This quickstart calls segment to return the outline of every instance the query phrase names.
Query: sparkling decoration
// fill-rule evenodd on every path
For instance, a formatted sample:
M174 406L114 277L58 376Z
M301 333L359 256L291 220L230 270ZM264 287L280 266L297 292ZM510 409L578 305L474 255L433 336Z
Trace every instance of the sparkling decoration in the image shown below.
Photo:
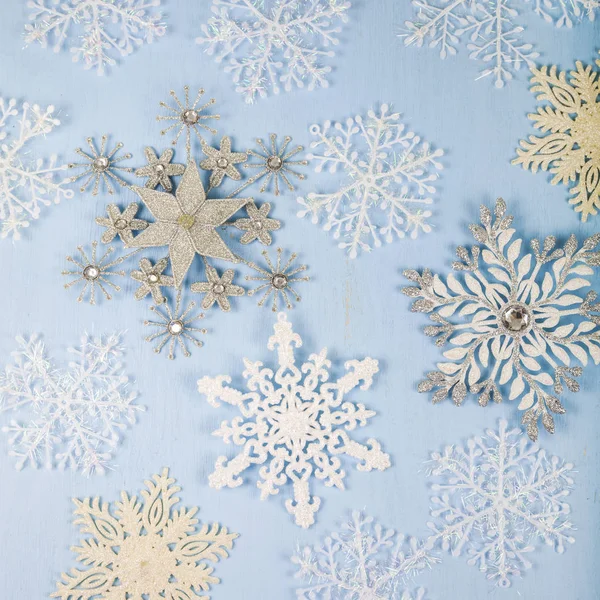
M323 227L326 231L333 230L334 239L344 238L337 246L348 250L350 258L356 258L359 250L368 251L409 233L415 239L420 231L431 232L431 227L427 221L432 213L427 207L433 202L430 196L436 189L430 184L437 179L442 166L436 159L443 155L443 150L432 150L429 145L399 122L400 114L389 112L389 106L384 104L378 112L370 110L365 120L360 116L348 119L344 124L327 122L322 126L314 125L309 129L317 139L310 147L322 153L308 156L317 162L316 171L320 172L327 167L330 173L335 173L340 166L347 174L347 182L331 193L309 193L306 198L298 198L301 208L298 217L312 216L312 223L318 223L320 216L325 213L326 219Z
M108 244L118 235L123 243L127 245L132 242L134 236L132 231L137 231L145 229L148 224L146 221L134 218L138 210L138 204L132 202L122 213L116 204L111 204L107 206L107 211L108 217L96 217L96 223L106 228L101 238L102 243Z
M419 589L412 593L408 588L408 581L439 560L431 555L424 543L414 538L407 538L391 529L385 529L372 518L355 511L340 532L334 532L319 545L304 548L292 557L292 562L298 566L297 578L303 580L307 586L297 590L297 599L302 600L327 600L335 598L353 600L373 599L400 600L424 600L424 589Z
M456 405L461 405L469 392L479 395L479 405L486 406L490 399L501 403L505 389L509 400L519 400L519 409L524 411L523 422L531 439L537 439L539 418L548 432L553 433L555 428L553 413L563 414L565 410L558 397L566 386L572 393L580 390L575 378L582 374L582 366L572 366L574 361L586 366L590 357L596 365L600 362L600 306L595 291L580 291L591 285L592 267L600 265L600 252L595 249L600 242L600 233L588 237L580 248L573 234L561 248L556 248L556 239L549 235L542 244L535 238L531 242L532 253L522 254L523 239L514 239L513 218L506 214L506 203L500 198L496 204L494 214L485 206L481 207L481 225L471 225L470 230L480 246L474 246L470 252L462 246L457 247L458 262L453 263L454 270L465 272L463 284L451 273L445 280L426 269L421 273L410 269L403 273L414 285L403 289L403 293L414 299L411 311L429 313L434 324L425 328L425 334L436 339L439 348L449 342L452 347L443 354L447 362L438 363L438 371L432 372L419 385L419 391L428 392L437 388L433 395L434 403L442 402L449 394Z
M166 467L160 475L153 475L152 479L145 481L146 489L141 492L141 499L122 491L120 500L110 504L97 498L74 499L75 524L79 525L81 533L88 536L82 540L81 545L73 548L79 562L88 568L83 570L75 569L62 574L62 580L51 597L63 600L146 598L190 599L209 600L207 595L198 596L198 592L208 592L211 586L221 581L213 575L214 568L210 565L228 557L238 535L217 523L198 527L197 508L175 508L180 501L176 494L182 490L169 475L169 471Z
M25 101L19 108L15 99L6 100L0 97L0 238L11 236L14 241L21 238L20 230L29 226L31 221L39 218L42 207L57 204L64 198L69 199L73 197L73 191L65 188L68 178L60 178L59 172L66 169L68 165L59 165L55 154L47 160L41 159L34 161L27 159L28 145L35 138L49 134L60 124L59 120L53 117L54 107L40 108L37 104L31 105Z
M404 22L408 31L400 34L406 45L426 46L438 49L442 59L456 54L458 44L466 40L470 58L484 63L484 67L480 72L479 78L490 77L497 88L503 88L523 66L534 67L539 54L529 42L523 40L524 27L518 23L520 5L514 0L492 0L488 2L474 2L470 0L411 0L416 12L416 20ZM600 0L527 0L536 14L557 27L571 27L586 16L592 22L600 11Z
M203 342L194 337L196 333L206 334L207 330L194 327L193 323L206 317L202 312L191 317L190 314L196 306L195 302L190 302L185 310L181 311L181 293L178 291L174 310L171 309L168 303L163 304L165 312L156 306L149 307L160 321L145 321L144 325L159 328L158 332L152 334L144 339L149 342L159 340L153 351L159 354L164 346L169 342L168 356L171 360L175 358L175 345L179 346L183 354L188 358L191 354L187 347L186 340L199 348L203 346Z
M197 44L205 44L207 53L216 56L217 63L225 61L225 71L231 73L238 93L242 94L249 103L267 96L268 92L279 93L281 85L286 92L295 87L312 90L318 87L328 87L327 77L332 68L326 65L326 59L334 57L334 52L328 48L338 45L342 25L348 21L347 12L351 4L343 0L314 0L307 3L294 0L283 0L267 5L259 0L212 0L213 16L201 27L202 35L196 39Z
M556 66L538 68L532 68L532 93L536 94L538 100L550 104L539 107L537 112L528 115L542 134L520 142L521 148L517 149L517 157L512 162L536 173L539 169L553 173L552 185L562 183L571 186L570 193L572 197L569 202L581 216L583 223L591 216L596 215L600 207L600 79L599 72L577 61L576 69L567 76L567 72L559 72ZM600 68L600 59L596 62Z
M148 179L145 185L147 188L154 189L160 184L166 192L172 191L172 184L170 178L172 176L179 176L183 174L185 170L185 166L181 164L175 164L171 163L174 153L174 149L166 149L159 158L151 147L145 148L145 154L148 164L145 166L136 170L135 175L139 177L147 177Z
M141 270L132 271L130 276L141 284L135 293L135 300L141 300L150 293L155 304L163 304L166 300L160 288L163 287L174 287L175 283L173 277L163 274L168 265L169 259L166 257L161 259L154 265L146 258L141 259L139 265Z
M235 275L234 271L230 269L225 271L220 278L216 269L207 264L206 269L207 282L201 282L193 283L190 287L192 292L204 293L205 295L201 305L204 310L209 310L216 301L220 309L226 312L230 311L231 306L227 296L244 296L245 290L241 287L232 283Z
M80 260L67 255L67 261L76 265L77 271L63 271L62 275L76 277L64 285L66 290L82 282L83 286L77 301L82 302L87 294L89 302L93 306L96 302L96 286L98 286L106 299L109 300L113 298L105 286L111 287L114 291L119 292L121 288L108 279L112 277L125 276L125 271L113 271L112 268L124 262L131 254L119 257L109 262L110 257L114 251L113 246L107 249L100 259L97 258L97 242L93 240L91 254L90 257L81 245L76 248L81 256Z
M468 563L483 572L500 587L506 588L511 585L511 577L519 576L532 566L527 556L542 540L561 554L573 541L570 508L566 501L573 483L573 465L555 456L548 456L544 450L529 442L518 429L508 430L506 421L501 420L498 431L487 430L485 437L476 437L468 441L465 447L458 445L447 446L442 453L432 453L431 460L432 489L437 495L432 497L431 514L434 520L428 524L433 532L428 541L429 547L438 542L455 557L465 553L469 556Z
M98 194L100 182L102 180L109 194L114 194L114 190L109 179L110 178L117 182L120 186L126 186L130 185L120 177L115 171L132 172L133 168L115 166L122 161L130 159L133 156L129 153L119 157L115 156L124 145L119 142L112 151L106 152L107 135L103 135L101 139L101 145L99 153L92 137L86 138L91 151L91 155L85 152L80 148L76 148L76 153L83 157L87 163L74 163L68 164L69 168L84 168L84 171L77 175L70 178L71 183L89 175L79 190L83 193L93 181L94 183L92 193L94 196Z
M29 338L17 337L18 349L13 353L14 361L0 376L0 412L17 413L23 422L14 419L2 430L8 434L11 448L10 455L16 459L16 468L20 469L27 465L50 469L54 467L74 469L86 475L104 473L120 440L122 431L136 422L136 413L145 409L135 403L136 393L132 390L124 373L122 359L124 352L119 334L91 338L87 334L82 337L80 349L70 349L71 357L67 369L58 368L50 362L43 343L35 335Z
M267 218L271 207L270 203L264 203L259 210L253 202L249 202L245 207L249 218L242 218L238 219L233 223L236 228L245 232L239 241L243 244L248 244L256 240L265 245L270 245L272 242L270 231L274 231L279 229L281 224L278 220Z
M199 90L193 104L190 105L189 94L189 86L184 86L184 103L181 102L175 92L171 89L170 94L175 102L175 107L171 106L164 102L160 102L160 106L168 110L170 115L165 116L161 115L157 116L157 121L167 121L172 122L167 128L161 131L161 135L165 135L172 130L177 129L174 139L171 144L176 145L182 132L186 130L186 150L188 163L190 161L191 155L191 131L193 131L202 144L203 140L200 129L216 135L217 131L206 124L205 121L220 120L220 115L203 114L206 109L215 104L216 100L213 98L201 106L198 105L205 92L204 88Z
M213 148L204 142L202 144L202 149L204 153L208 158L200 161L200 168L211 171L210 182L210 187L216 187L221 184L225 175L234 180L238 181L241 179L241 175L234 165L246 161L247 157L246 153L231 152L231 139L227 136L223 136L220 145L220 149Z
M145 42L149 44L166 33L166 27L162 20L162 14L155 9L160 6L160 0L66 0L60 3L53 0L27 0L30 24L25 25L25 38L27 45L38 41L43 48L51 47L55 52L59 52L64 46L69 46L74 62L82 61L85 69L95 69L98 75L103 75L107 66L113 66L117 63L116 56L126 57ZM72 29L79 29L78 35L73 37L69 35Z
M262 480L257 483L262 500L279 493L279 488L289 481L293 483L293 499L286 500L285 507L294 517L297 525L307 528L314 523L314 516L321 503L320 498L310 495L309 482L314 475L328 486L344 489L344 473L338 455L344 454L360 461L357 468L361 471L384 470L390 466L389 456L382 451L379 442L371 438L364 444L353 441L347 434L358 426L364 426L375 413L361 404L355 405L344 397L356 387L366 391L371 385L373 376L378 372L378 362L371 358L345 362L347 373L336 381L329 381L330 362L327 358L327 349L309 356L308 361L297 368L293 349L302 346L301 336L294 332L284 313L280 313L274 327L275 334L269 338L268 348L277 352L278 366L276 371L263 367L263 362L244 359L245 369L243 373L249 391L245 393L227 385L231 380L229 376L204 377L198 381L198 389L212 406L219 406L219 400L238 407L242 415L229 422L223 421L214 435L222 437L224 442L242 446L240 453L230 460L221 455L217 460L214 471L208 478L212 488L236 487L244 483L240 475L254 464L266 464L258 471Z
M170 260L176 287L180 287L196 254L234 262L240 261L227 246L215 229L222 224L250 200L246 198L218 200L207 199L198 170L194 162L189 161L180 183L174 195L136 186L132 188L141 198L156 220L151 224L128 245L133 247L144 248L160 246L169 246Z
M273 265L266 250L262 252L269 270L266 270L254 263L245 263L259 273L261 276L246 276L246 281L254 281L261 282L257 288L248 291L248 295L252 296L258 292L265 291L257 306L263 306L270 296L273 295L272 311L277 313L280 294L287 308L290 309L293 307L288 294L291 294L298 303L302 298L290 285L297 282L309 281L309 277L296 277L297 274L306 270L308 266L302 265L292 269L292 266L297 257L297 253L292 253L286 264L282 266L282 262L281 258L283 250L278 247L276 265Z

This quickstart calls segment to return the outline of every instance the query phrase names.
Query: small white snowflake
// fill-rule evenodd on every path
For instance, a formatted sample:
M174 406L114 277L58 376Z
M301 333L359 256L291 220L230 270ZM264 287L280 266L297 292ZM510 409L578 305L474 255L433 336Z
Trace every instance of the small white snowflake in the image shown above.
M50 45L55 52L59 52L65 45L69 45L74 62L82 61L85 69L95 68L99 75L104 75L106 65L113 66L117 63L115 56L126 57L145 42L150 43L165 34L166 27L162 21L162 14L153 10L160 5L160 0L66 0L60 3L55 0L28 0L30 24L25 25L25 39L27 43L39 42L44 49ZM72 28L77 28L82 32L72 39L68 38Z
M533 67L540 54L533 49L532 44L521 39L525 27L517 23L519 2L511 0L411 0L416 12L416 20L404 22L409 32L400 34L407 46L412 45L423 46L426 42L429 47L439 49L441 59L457 54L458 43L468 39L467 47L471 59L482 61L485 65L480 74L480 78L492 76L496 87L502 88L522 66ZM564 26L569 28L586 16L592 22L600 8L600 0L525 0L541 18L559 28Z
M40 158L27 164L24 163L25 154L30 151L26 146L37 137L46 135L59 125L60 121L53 117L54 107L40 108L37 104L31 105L25 101L19 108L15 99L6 100L0 97L0 237L5 238L10 235L14 239L20 239L20 229L29 226L32 220L39 218L42 206L49 206L54 203L59 203L62 198L73 198L73 191L65 188L68 178L59 178L58 172L67 169L67 165L57 165L57 155L52 155L48 161Z
M427 524L434 532L427 542L429 547L438 542L455 557L466 551L469 565L476 566L500 587L508 587L511 583L510 577L517 576L532 566L527 556L541 540L561 554L567 545L575 542L572 536L573 526L569 519L570 507L565 500L572 486L573 465L555 456L547 456L546 452L528 441L518 429L508 430L506 421L500 421L499 431L487 430L486 437L476 437L468 441L466 446L447 446L441 454L433 452L431 475L436 481L431 488L440 495L432 497L431 513L435 521Z
M371 518L355 511L339 533L335 532L325 539L323 544L305 548L292 557L292 562L299 567L296 577L305 581L307 586L297 590L297 599L302 600L380 600L425 600L424 589L415 590L414 595L408 588L408 580L439 560L430 554L425 544L414 538L407 538L391 529L385 529Z
M9 454L16 458L16 468L20 469L28 464L34 467L42 466L49 469L69 467L87 474L104 473L113 450L118 444L123 429L136 422L136 413L144 408L134 404L136 394L128 387L128 377L124 375L121 360L123 353L119 335L114 334L100 339L84 335L79 349L69 349L74 357L66 369L58 369L48 360L43 343L34 336L27 339L18 336L19 349L13 353L14 361L0 376L0 412L16 411L26 419L24 424L14 420L2 430L8 433L12 449Z
M360 250L369 251L374 247L380 247L383 240L388 243L409 233L412 238L417 237L419 231L430 232L431 228L427 221L432 213L428 208L434 200L428 195L436 192L431 183L437 179L442 166L436 159L443 155L443 150L432 150L429 145L399 122L400 114L389 112L389 105L383 104L378 112L369 109L366 120L359 116L347 119L344 124L327 121L323 126L313 125L309 130L317 139L310 146L321 153L308 155L308 160L315 160L317 173L328 167L329 173L335 173L339 167L345 171L347 178L341 188L331 193L311 193L305 198L297 198L303 208L298 213L299 218L311 214L313 223L317 223L322 213L326 215L324 226L325 231L333 230L335 239L344 238L338 245L348 251L351 258L355 258Z
M347 373L334 382L328 382L331 363L327 358L327 349L309 356L308 361L297 367L293 349L303 345L300 336L294 332L284 313L279 313L274 329L275 334L269 338L268 349L277 351L278 366L276 371L263 367L263 362L244 359L248 392L244 393L227 385L231 380L229 376L204 377L198 381L198 389L212 406L219 406L219 400L238 407L242 415L231 422L224 421L213 434L244 448L230 461L223 455L217 459L215 470L208 479L212 488L236 487L244 483L240 475L254 464L269 463L259 470L262 481L257 484L263 500L278 493L280 487L290 480L293 484L294 500L288 499L285 504L289 513L294 515L296 524L306 528L314 523L314 515L320 507L320 498L310 495L309 482L313 476L324 481L326 486L344 489L345 472L341 468L340 454L360 460L357 467L359 471L384 470L390 466L389 456L382 451L379 442L370 438L363 444L353 441L347 433L365 424L375 413L361 404L356 405L345 398L356 386L365 391L371 386L373 377L378 371L378 362L371 358L345 362Z
M327 77L332 68L324 64L326 59L334 56L334 52L328 48L339 43L340 25L346 23L350 3L344 0L312 0L306 3L295 0L213 0L212 11L214 15L201 28L203 35L196 39L197 44L206 44L208 54L216 54L217 63L226 60L225 72L232 72L237 92L243 94L247 102L266 97L269 89L277 95L281 83L287 92L294 86L302 88L306 85L308 90L328 86Z

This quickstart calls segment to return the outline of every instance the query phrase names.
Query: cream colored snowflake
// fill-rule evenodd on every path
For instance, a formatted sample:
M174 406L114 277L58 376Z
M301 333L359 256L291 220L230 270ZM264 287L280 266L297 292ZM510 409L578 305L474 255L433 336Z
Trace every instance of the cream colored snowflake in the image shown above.
M519 164L535 173L539 169L553 173L552 184L572 182L570 204L575 205L575 211L581 213L581 219L585 222L590 215L596 215L600 206L600 75L590 66L577 62L576 69L568 75L563 71L559 72L556 66L533 68L532 91L539 101L547 101L552 106L539 106L537 113L527 115L544 135L538 136L531 135L528 140L522 140L513 164ZM600 66L600 59L595 62Z
M221 580L212 575L214 568L206 564L227 557L237 535L218 524L204 525L197 531L196 507L172 509L180 500L174 495L181 490L165 468L162 473L145 482L147 489L141 492L141 500L122 491L120 501L116 502L113 511L108 503L101 503L99 498L74 499L76 520L83 534L92 535L72 549L78 556L78 560L89 568L82 570L74 569L62 575L63 581L57 583L57 590L50 596L64 600L136 600L144 598L176 600L208 600L208 595L200 595Z

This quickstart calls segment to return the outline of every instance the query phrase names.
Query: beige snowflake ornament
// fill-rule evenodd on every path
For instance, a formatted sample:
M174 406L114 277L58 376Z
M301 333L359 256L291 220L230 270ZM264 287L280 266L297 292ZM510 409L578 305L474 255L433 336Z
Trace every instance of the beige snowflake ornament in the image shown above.
M600 207L600 76L592 67L576 62L576 69L568 74L563 71L559 72L556 66L533 68L532 89L538 100L548 102L551 106L541 106L536 113L528 115L543 135L537 136L530 135L528 140L522 140L513 164L519 164L535 173L539 169L553 173L552 184L564 183L570 184L572 197L569 201L585 222L590 215L596 215Z
M120 501L115 502L113 507L97 498L74 499L76 520L82 532L91 536L72 549L78 556L78 560L89 568L83 570L73 569L68 573L64 573L51 597L63 600L111 600L151 598L209 600L209 596L200 594L221 581L213 573L213 567L208 565L227 557L237 535L216 523L197 528L196 508L173 508L180 500L174 495L181 490L168 475L168 469L164 469L162 473L145 482L147 489L141 492L141 498L122 492Z

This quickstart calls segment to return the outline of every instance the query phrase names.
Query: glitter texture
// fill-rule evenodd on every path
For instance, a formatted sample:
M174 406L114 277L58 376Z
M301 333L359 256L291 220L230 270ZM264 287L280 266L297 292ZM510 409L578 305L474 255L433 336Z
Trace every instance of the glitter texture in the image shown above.
M228 297L233 296L235 297L244 295L245 290L241 287L232 283L235 275L234 271L230 269L225 271L220 278L216 269L206 264L206 274L208 281L194 283L190 286L191 292L204 293L205 295L201 305L204 310L209 310L216 301L221 310L228 312L232 309Z
M170 192L172 188L170 177L183 175L186 166L182 164L171 163L174 153L174 149L165 149L159 157L151 147L145 147L145 154L148 164L136 170L135 175L139 177L147 177L148 179L145 185L146 188L154 189L161 185L166 192Z
M175 283L173 277L163 274L164 270L167 268L169 259L166 257L158 260L154 266L148 258L142 258L139 262L140 270L131 271L131 277L142 284L136 291L134 296L136 300L140 300L150 294L155 304L163 304L166 300L160 288L163 287L174 287Z
M247 159L247 153L231 152L231 139L227 136L223 136L221 140L219 149L214 148L203 142L202 145L202 151L208 157L200 162L200 168L211 171L210 182L210 187L218 187L226 176L238 182L241 178L241 175L234 165L243 162Z
M133 240L133 231L137 231L145 229L148 224L146 221L134 218L138 210L138 204L131 203L121 212L117 205L111 204L107 206L107 217L96 217L96 223L106 228L101 238L102 243L108 244L118 235L123 243L127 245Z

